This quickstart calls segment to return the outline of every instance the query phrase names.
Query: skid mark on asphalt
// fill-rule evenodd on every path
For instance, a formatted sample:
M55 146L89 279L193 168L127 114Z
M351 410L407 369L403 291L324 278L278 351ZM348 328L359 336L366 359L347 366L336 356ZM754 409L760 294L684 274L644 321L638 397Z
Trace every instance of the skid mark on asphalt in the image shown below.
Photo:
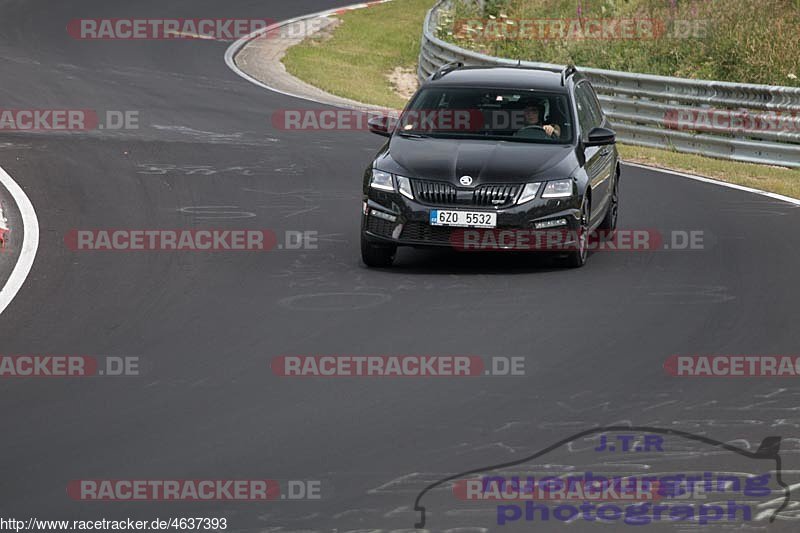
M254 166L236 166L219 168L209 165L183 165L152 163L144 163L136 165L138 174L149 175L166 175L170 174L183 175L188 175L209 176L221 174L234 174L244 176L252 176L257 174L264 167Z
M145 81L156 87L162 87L177 81L184 85L191 85L193 89L203 88L236 90L241 88L241 84L237 81L182 72L158 70L151 68L144 68L128 66L124 68L113 68L121 66L117 64L100 68L94 66L78 65L67 63L57 63L53 70L69 71L87 73L82 75L97 79L103 78L103 82L118 85L124 84L128 85L141 83ZM117 77L132 78L121 83L111 78ZM4 59L0 53L0 60Z
M25 143L4 142L0 142L0 149L30 149L32 145Z
M289 218L314 212L320 211L324 208L331 208L331 201L340 200L344 200L355 203L358 195L354 194L331 193L329 197L323 200L322 196L327 196L326 194L319 191L310 192L306 197L294 191L282 193L276 193L261 191L254 191L250 189L243 189L247 192L257 192L265 194L273 195L275 203L254 206L259 209L267 209L274 212L283 218Z
M452 283L430 282L421 283L412 277L392 276L392 286L374 283L374 272L353 275L353 263L357 258L347 261L337 260L338 254L324 254L318 252L314 254L314 264L301 260L296 261L289 267L275 272L270 276L286 279L288 288L315 288L327 291L356 291L377 292L396 295L416 295L416 293L434 290L458 290L467 293L474 293L477 297L486 298L491 289L480 290L460 282ZM449 309L449 306L432 304L425 309ZM338 239L330 238L330 242L342 243L348 241L344 238ZM350 278L343 281L342 272L349 274ZM323 242L321 234L319 241ZM331 234L335 236L342 234Z
M477 451L497 449L513 454L517 452L517 449L502 442L493 442L485 444L476 447L471 450Z
M360 197L360 193L356 192L326 191L307 189L284 191L277 191L248 188L242 188L243 191L261 194L276 197L282 200L287 199L299 201L307 201L311 200L320 201L326 201L332 199L351 199ZM268 208L273 206L264 206Z
M193 140L207 144L227 144L250 145L257 145L261 146L280 142L278 138L265 137L254 132L241 132L225 133L208 131L195 129L187 126L151 124L150 127L156 130L187 137ZM246 135L252 135L252 138L247 138Z
M270 203L253 207L260 209L266 209L283 218L289 218L317 211L330 206L330 201L343 200L355 203L360 195L356 193L313 190L301 190L279 191L262 190L249 188L241 188L244 192L261 194L265 196Z
M598 425L634 425L643 424L656 427L671 427L702 432L717 431L730 436L730 442L744 449L753 449L759 445L762 434L772 433L779 427L796 427L800 418L771 418L767 415L775 412L777 405L751 404L750 399L774 394L775 390L768 388L734 400L730 406L723 406L715 402L689 402L685 400L677 400L666 405L659 397L669 395L682 397L681 389L633 396L624 402L609 400L608 393L601 391L591 394L585 391L575 395L586 408L570 405L574 398L566 402L555 402L552 408L540 400L535 403L542 412L547 412L549 420L536 421L535 425L522 423L517 420L503 422L499 427L504 433L502 442L514 449L524 450L530 447L531 434L544 431L549 434L566 432ZM672 455L637 455L632 464L654 464L670 458L692 456L714 456L721 452L713 450L691 453L691 448L685 445L672 448ZM476 435L477 441L468 446L462 442L445 449L431 450L434 455L460 455L467 448L473 451L497 444L483 432ZM567 450L571 453L586 452L598 446L599 438L595 435L568 443ZM782 452L788 457L800 454L800 438L790 436L783 439ZM734 415L744 407L766 416L742 419ZM685 418L680 415L686 412L694 413L699 410L706 411L715 416ZM628 418L631 412L648 412L648 418L632 420ZM740 437L743 432L760 435L755 441ZM599 464L628 464L627 460L614 459ZM609 420L617 413L626 415L616 420ZM783 406L788 410L795 410L794 406ZM529 403L525 398L517 398L524 403ZM785 401L793 401L788 395Z
M380 514L382 510L373 508L358 508L352 509L345 510L333 515L333 519L340 519L355 515L360 516L364 514Z
M284 174L295 175L302 175L305 173L305 169L301 167L296 163L292 163L287 166L280 167L272 169L272 172Z
M160 130L175 132L195 138L200 138L204 140L217 141L237 141L241 139L244 134L240 132L232 133L222 133L199 130L184 126L178 126L153 124L151 127Z
M531 424L529 422L513 421L504 423L501 427L493 430L494 433L505 431L516 427L523 426L527 426Z
M188 206L177 209L177 211L199 220L235 219L253 218L257 215L251 212L239 210L239 206Z
M668 304L679 304L683 305L717 303L727 303L736 300L737 297L729 293L729 288L724 286L704 285L675 285L671 286L666 286L658 290L653 290L653 286L641 286L633 287L634 290L647 292L641 300L647 303Z
M419 486L424 486L442 478L443 472L429 473L424 473L414 472L412 473L404 474L389 480L376 487L367 490L366 494L396 494L409 493L414 494L419 491Z
M313 254L317 262L310 262L307 253L294 258L291 264L285 268L270 271L270 277L283 279L286 287L294 289L307 289L312 287L330 292L342 289L371 292L376 291L381 292L381 287L370 286L365 283L362 275L357 275L352 283L345 287L340 283L338 273L343 270L352 269L351 264L336 260L335 255L318 251Z
M34 65L38 66L41 65L41 62L25 57L14 57L9 54L7 55L4 51L0 56L0 61L4 61L27 65Z
M281 306L298 311L347 311L367 309L388 303L391 299L391 295L383 293L332 292L334 293L315 293L293 296L282 299L278 302Z
M283 216L287 218L319 210L321 206L319 205L314 205L306 208L300 209L289 213Z

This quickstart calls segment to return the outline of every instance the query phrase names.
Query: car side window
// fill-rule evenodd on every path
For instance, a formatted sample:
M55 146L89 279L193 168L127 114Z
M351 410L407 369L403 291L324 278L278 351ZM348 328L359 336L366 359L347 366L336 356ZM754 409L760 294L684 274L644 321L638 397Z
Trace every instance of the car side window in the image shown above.
M605 117L602 108L594 88L587 81L581 84L586 90L591 106L592 113L596 120L595 127L602 127Z
M587 140L589 131L598 125L596 116L594 116L590 99L588 94L585 88L585 84L581 83L575 88L575 96L578 118L581 130L581 136L583 140Z

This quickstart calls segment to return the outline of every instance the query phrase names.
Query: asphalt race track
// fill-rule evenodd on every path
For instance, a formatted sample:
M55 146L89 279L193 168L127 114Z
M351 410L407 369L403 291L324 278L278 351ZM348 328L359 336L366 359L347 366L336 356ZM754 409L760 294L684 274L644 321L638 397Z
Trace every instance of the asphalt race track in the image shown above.
M36 209L40 230L39 252L26 283L0 318L0 353L139 356L141 377L66 379L1 379L0 517L84 520L106 518L227 517L230 531L386 531L414 528L414 498L427 484L451 474L523 457L586 428L612 424L652 426L698 433L754 450L765 436L781 435L784 480L790 485L800 480L800 393L791 378L691 379L668 377L662 364L672 354L797 354L800 246L800 209L762 196L631 166L623 166L621 228L704 232L703 250L594 253L585 269L567 270L542 257L401 250L395 269L365 269L359 257L361 173L383 141L367 132L286 132L271 127L270 113L313 105L254 86L233 73L222 59L228 43L209 41L77 41L66 35L66 22L81 17L224 17L284 19L341 5L324 1L183 0L139 2L0 0L0 107L137 110L140 129L75 133L0 133L0 164L26 192ZM75 228L236 228L318 232L319 248L252 253L142 252L72 252L65 244L65 235ZM273 356L304 354L413 354L524 357L526 376L457 378L279 378L269 368ZM321 500L260 502L83 502L66 495L70 479L259 479L321 481ZM429 529L469 532L473 517L428 506ZM748 526L763 531L797 531L794 502L772 524L762 519ZM618 531L622 528L577 522L553 530ZM683 531L717 531L724 525L683 526ZM751 466L732 456L725 467L742 471ZM18 234L0 262L7 269ZM485 526L492 512L475 519Z

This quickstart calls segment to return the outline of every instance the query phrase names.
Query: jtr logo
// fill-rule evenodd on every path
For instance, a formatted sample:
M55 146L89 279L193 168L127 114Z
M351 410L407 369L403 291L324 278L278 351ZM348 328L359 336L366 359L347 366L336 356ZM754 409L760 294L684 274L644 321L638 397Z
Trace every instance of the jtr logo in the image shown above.
M647 452L654 451L663 452L663 437L656 435L646 435L642 436L632 435L620 435L616 436L616 440L619 445L619 449L616 444L609 443L607 435L600 435L600 445L593 450L597 452L616 452L614 451L628 452L632 451L639 452Z

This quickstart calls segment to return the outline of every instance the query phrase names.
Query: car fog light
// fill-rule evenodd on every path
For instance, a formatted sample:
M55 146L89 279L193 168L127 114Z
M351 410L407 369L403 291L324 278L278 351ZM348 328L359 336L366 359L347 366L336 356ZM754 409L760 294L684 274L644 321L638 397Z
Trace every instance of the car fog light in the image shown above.
M374 209L371 210L371 215L377 218L378 218L391 222L395 222L397 219L397 217Z
M561 219L556 219L545 221L535 223L535 229L539 230L542 229L547 229L555 227L563 226L567 225L566 219L560 218Z

